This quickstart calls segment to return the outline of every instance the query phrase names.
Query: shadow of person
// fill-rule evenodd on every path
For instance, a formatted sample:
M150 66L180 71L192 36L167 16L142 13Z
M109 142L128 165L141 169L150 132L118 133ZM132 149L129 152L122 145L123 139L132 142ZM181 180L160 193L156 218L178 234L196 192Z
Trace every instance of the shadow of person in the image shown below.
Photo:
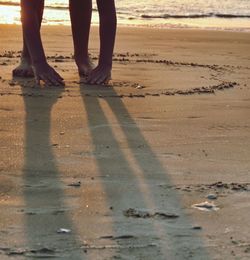
M26 253L30 257L41 257L45 258L54 257L58 257L58 259L83 259L83 253L80 246L75 229L69 215L67 207L65 203L64 186L60 179L60 173L57 167L52 145L51 140L51 112L53 107L56 103L64 88L44 89L44 90L32 88L25 86L24 81L19 80L18 82L22 88L22 94L24 102L26 114L25 119L25 131L24 142L25 146L24 155L23 178L24 187L23 191L24 203L26 247L28 248ZM63 228L67 230L59 230Z
M171 182L167 172L159 160L120 98L115 97L117 93L111 85L105 92L107 94L105 98L97 92L102 90L98 87L91 91L91 86L81 85L81 93L87 116L87 121L96 155L102 150L103 156L96 156L96 162L99 172L104 175L108 173L110 181L102 180L102 185L106 195L106 199L110 205L114 205L114 211L112 223L112 228L115 235L129 234L133 240L129 241L134 246L138 245L137 251L129 251L126 247L128 241L121 240L116 243L126 246L121 248L120 253L127 257L128 253L135 258L136 254L141 259L185 259L189 258L198 259L210 259L199 236L197 235L197 231L193 230L191 221L185 213L179 197L177 193L174 189L168 189L164 191L164 198L158 184L163 183L167 186L171 186ZM127 209L138 210L142 210L142 212L151 212L161 211L171 213L175 213L170 217L162 218L158 216L138 217L129 216ZM122 217L120 212L125 212ZM180 217L172 217L177 214Z

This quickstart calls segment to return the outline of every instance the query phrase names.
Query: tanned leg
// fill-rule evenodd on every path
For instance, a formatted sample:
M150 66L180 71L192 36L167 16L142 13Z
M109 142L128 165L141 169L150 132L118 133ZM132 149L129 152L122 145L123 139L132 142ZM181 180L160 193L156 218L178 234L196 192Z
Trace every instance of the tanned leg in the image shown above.
M21 6L22 24L23 34L25 41L25 45L27 47L33 70L37 84L40 84L40 81L43 81L46 85L51 86L60 86L64 85L63 79L61 77L47 62L42 42L40 30L41 26L41 18L43 13L44 5L44 0L32 0L34 1L26 0L21 0Z
M98 65L90 74L87 80L87 83L92 84L103 84L109 81L111 77L112 63L112 59L115 41L117 21L116 14L115 4L114 0L97 0L98 9L99 13L100 21L100 50L99 61Z
M70 0L70 14L72 26L72 30L74 46L74 53L75 61L77 65L80 76L87 76L93 68L93 66L89 58L88 52L88 48L90 28L91 23L92 11L92 0Z
M28 48L26 42L24 35L23 36L23 48L21 56L20 63L13 71L13 76L20 77L34 77L34 73L32 67L32 63ZM39 26L41 29L41 25L43 16L43 10L44 10L43 6L43 2L42 2L37 9L37 15L39 22Z

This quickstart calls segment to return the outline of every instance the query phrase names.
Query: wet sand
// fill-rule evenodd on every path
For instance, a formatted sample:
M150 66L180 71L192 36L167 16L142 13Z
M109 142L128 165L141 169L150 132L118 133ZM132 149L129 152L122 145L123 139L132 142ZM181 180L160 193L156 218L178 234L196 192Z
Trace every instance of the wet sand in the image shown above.
M134 28L119 28L114 58L113 79L108 86L87 86L79 79L72 57L72 44L70 27L43 27L43 37L49 62L53 65L65 79L66 89L52 88L40 88L34 85L33 79L13 79L10 72L18 64L21 44L21 32L18 26L0 25L0 146L1 150L0 173L0 259L50 258L61 259L250 259L249 213L250 167L250 73L250 34L241 33L189 30L166 30ZM97 28L93 28L90 46L91 57L96 63L98 55L98 37Z

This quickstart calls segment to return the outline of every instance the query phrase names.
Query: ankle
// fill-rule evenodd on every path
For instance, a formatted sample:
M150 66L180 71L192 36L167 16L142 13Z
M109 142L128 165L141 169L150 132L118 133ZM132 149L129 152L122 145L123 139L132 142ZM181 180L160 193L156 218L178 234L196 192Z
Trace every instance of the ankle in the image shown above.
M26 63L31 64L32 63L30 57L22 54L21 57L21 61L22 63Z
M79 55L75 54L74 57L76 64L85 64L90 62L90 58L88 54L86 55Z
M111 70L112 68L112 61L110 62L103 61L99 61L98 66L100 67L104 67Z

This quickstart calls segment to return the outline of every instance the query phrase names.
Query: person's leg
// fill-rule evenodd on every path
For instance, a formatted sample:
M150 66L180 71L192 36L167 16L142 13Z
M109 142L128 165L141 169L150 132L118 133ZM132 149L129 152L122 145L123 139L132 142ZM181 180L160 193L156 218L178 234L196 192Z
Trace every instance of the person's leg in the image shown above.
M88 51L89 36L90 30L92 11L92 0L70 0L70 13L72 28L73 39L74 45L74 55L80 76L86 76L92 69L92 65L89 58Z
M116 14L115 4L114 0L97 0L98 9L99 13L100 21L100 50L99 61L98 65L90 74L88 78L87 82L91 84L102 84L107 82L111 77L112 63L112 59L114 47L116 32L117 21Z
M48 64L44 50L40 32L42 16L44 7L44 0L36 0L32 1L28 0L20 0L21 8L21 15L23 35L27 47L31 62L36 82L39 86L41 81L45 83L46 86L64 86L63 78L55 71L55 69Z
M32 67L32 63L31 59L26 42L23 34L23 48L21 56L20 63L13 71L13 76L22 77L33 77L34 75L34 73ZM41 28L41 26L43 15L44 5L44 1L42 1L37 10L37 17L39 17L39 24Z

